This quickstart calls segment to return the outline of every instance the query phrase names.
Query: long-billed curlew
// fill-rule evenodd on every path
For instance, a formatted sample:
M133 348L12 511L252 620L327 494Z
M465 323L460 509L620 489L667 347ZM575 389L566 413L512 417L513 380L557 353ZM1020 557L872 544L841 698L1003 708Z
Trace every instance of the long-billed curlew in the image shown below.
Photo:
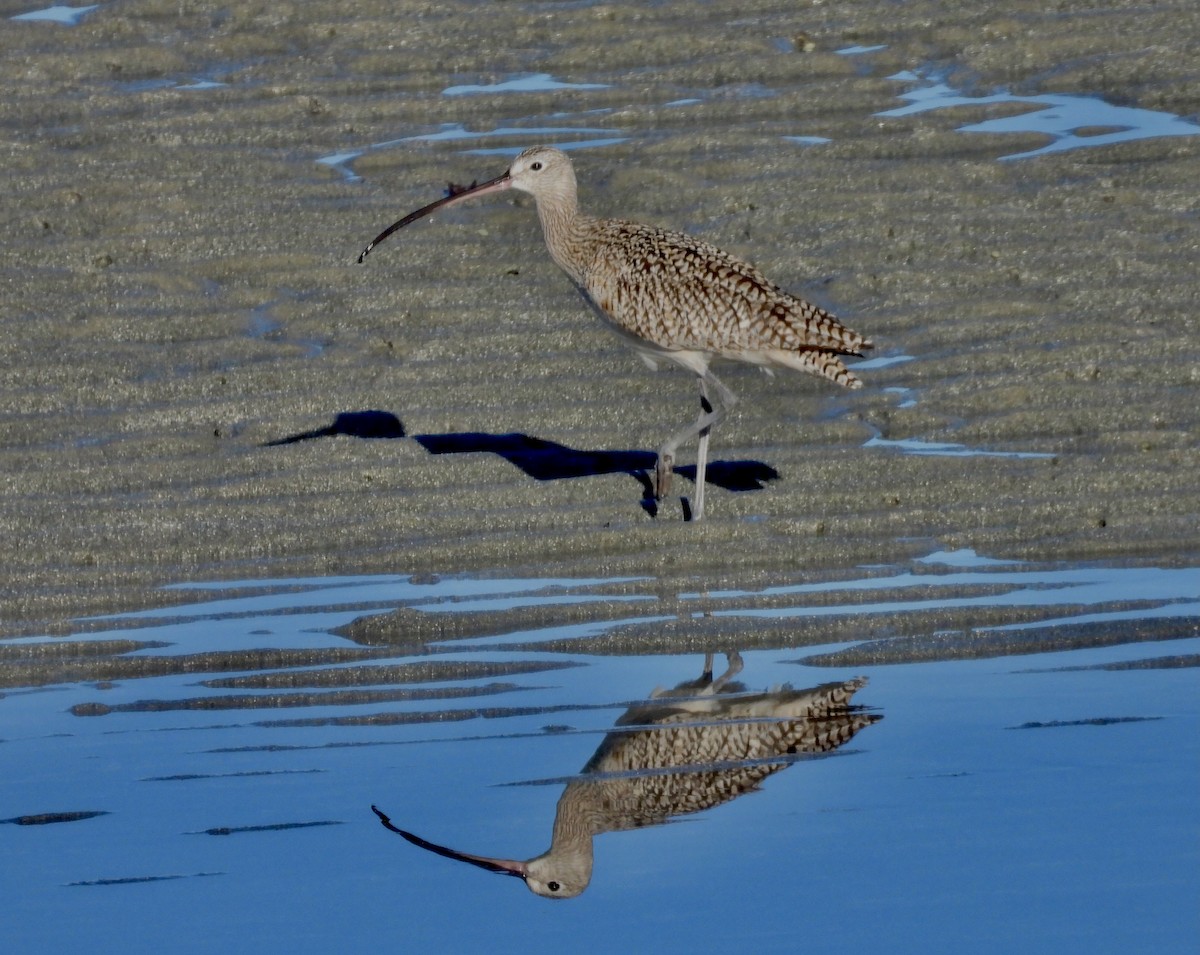
M682 684L673 691L655 691L651 699L628 709L608 733L579 776L570 781L558 801L550 849L528 862L472 855L432 843L394 825L386 814L372 806L384 826L421 848L501 874L520 877L535 894L552 898L571 898L583 892L591 880L594 835L667 822L671 817L712 808L758 788L763 779L790 765L798 754L819 754L835 750L880 717L849 704L854 693L867 683L865 678L800 690L785 688L750 694L728 681L742 668L739 655L729 654L729 670L714 682L710 659L702 679Z
M606 325L628 342L652 369L668 359L694 372L699 380L701 412L697 420L673 434L658 450L655 472L655 496L660 500L669 492L676 452L680 444L699 435L693 520L703 517L709 432L736 403L736 397L708 368L713 358L733 359L767 367L780 366L810 372L854 389L862 383L841 361L841 355L859 355L872 344L840 323L833 315L780 289L750 265L693 236L628 221L594 218L579 211L576 178L569 156L553 147L535 146L522 152L502 176L464 189L451 188L451 194L404 217L377 236L359 255L359 263L390 234L433 212L468 199L514 188L534 195L549 254L578 287Z

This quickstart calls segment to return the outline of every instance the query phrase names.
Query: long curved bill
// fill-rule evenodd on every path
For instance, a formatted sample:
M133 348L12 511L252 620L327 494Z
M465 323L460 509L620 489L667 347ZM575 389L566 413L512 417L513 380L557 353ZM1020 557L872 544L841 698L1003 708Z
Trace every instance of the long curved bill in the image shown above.
M469 863L492 872L523 878L527 877L527 866L524 862L471 855L429 842L414 834L396 827L391 821L389 817L372 804L371 808L386 828L401 836L414 845L450 859Z
M379 244L400 229L440 209L455 205L468 199L509 189L513 183L507 170L504 174L486 182L455 192L409 214L383 231L370 242L356 260L361 264L369 253Z

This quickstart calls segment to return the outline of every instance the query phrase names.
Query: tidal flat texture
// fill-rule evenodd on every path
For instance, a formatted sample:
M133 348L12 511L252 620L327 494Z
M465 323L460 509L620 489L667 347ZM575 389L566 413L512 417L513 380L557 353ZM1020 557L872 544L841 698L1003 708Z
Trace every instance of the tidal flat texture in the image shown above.
M944 81L965 95L1067 93L1196 120L1200 109L1200 11L1191 0L1144 4L873 2L808 5L774 0L653 5L382 2L130 2L103 5L74 25L6 20L0 31L0 143L7 175L0 196L0 520L3 635L70 632L82 617L185 599L169 582L344 573L464 572L518 576L655 576L667 593L904 560L938 546L1011 559L1196 562L1200 540L1200 384L1198 135L1165 136L1003 160L1047 144L1043 133L977 134L958 127L1031 109L997 102L888 117L914 85ZM777 283L830 309L877 344L864 390L849 394L811 377L716 366L742 402L715 433L706 521L685 524L678 496L651 515L643 504L646 460L665 436L695 414L695 383L676 369L653 374L595 321L545 252L531 201L514 196L454 210L394 237L361 266L355 256L381 228L456 184L500 174L515 149L538 142L594 144L573 152L585 210L686 230L753 261ZM5 18L29 6L0 2Z

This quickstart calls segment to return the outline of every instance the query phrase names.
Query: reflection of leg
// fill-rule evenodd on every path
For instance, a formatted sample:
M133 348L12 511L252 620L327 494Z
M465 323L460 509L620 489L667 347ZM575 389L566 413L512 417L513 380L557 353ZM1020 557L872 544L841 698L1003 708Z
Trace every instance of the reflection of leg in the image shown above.
M743 669L743 662L740 654L736 650L726 653L728 666L726 672L714 682L712 688L714 693L718 692ZM711 654L708 659L711 663Z

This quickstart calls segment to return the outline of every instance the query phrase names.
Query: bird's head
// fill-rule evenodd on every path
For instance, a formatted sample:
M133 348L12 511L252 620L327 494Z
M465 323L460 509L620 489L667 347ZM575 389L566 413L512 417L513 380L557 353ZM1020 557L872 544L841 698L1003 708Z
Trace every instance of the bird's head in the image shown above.
M560 899L576 897L586 889L590 881L592 866L591 851L556 853L552 850L527 862L523 861L481 856L463 852L433 843L395 826L387 815L373 805L373 810L384 826L418 847L450 859L470 864L494 873L520 877L531 891L542 897Z
M570 158L561 150L547 146L534 146L525 150L514 159L506 175L510 181L510 187L533 195L539 199L557 196L574 195L576 187L575 176Z
M570 159L563 151L547 146L533 146L518 155L505 173L483 183L474 183L468 187L452 187L448 195L409 214L391 225L368 244L358 258L360 264L376 246L398 230L436 211L453 206L470 199L512 189L532 194L539 202L564 203L570 208L575 202L576 180Z

